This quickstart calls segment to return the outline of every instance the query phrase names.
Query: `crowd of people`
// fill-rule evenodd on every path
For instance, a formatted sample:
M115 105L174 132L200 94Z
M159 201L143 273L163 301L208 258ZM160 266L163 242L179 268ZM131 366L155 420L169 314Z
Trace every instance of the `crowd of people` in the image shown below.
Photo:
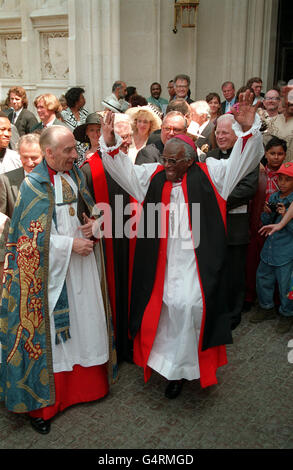
M127 361L143 367L145 382L154 370L167 380L165 395L169 400L178 397L186 381L199 379L202 387L217 384L216 370L227 363L226 345L233 342L233 330L240 324L243 313L254 309L248 321L255 323L276 319L276 332L283 334L289 332L293 324L293 89L291 82L262 92L262 79L254 76L236 91L233 81L224 81L220 91L211 91L196 101L191 98L189 75L179 74L167 83L168 98L163 98L161 83L151 83L149 97L140 96L136 87L119 80L112 85L112 92L93 110L87 110L84 88L72 87L59 98L47 92L34 99L35 113L29 110L25 88L18 86L11 87L0 112L0 294L0 399L12 413L28 413L32 427L39 433L48 434L53 416L73 404L100 399L108 394L110 384L117 382L120 362Z

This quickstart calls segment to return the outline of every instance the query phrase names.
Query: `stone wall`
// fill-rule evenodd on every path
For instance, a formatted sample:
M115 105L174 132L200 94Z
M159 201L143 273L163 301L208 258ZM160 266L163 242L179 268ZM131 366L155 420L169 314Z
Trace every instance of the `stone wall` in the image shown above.
M173 34L174 9L172 0L0 0L0 68L1 102L5 97L10 86L21 85L27 90L31 110L34 98L41 93L50 92L59 96L72 86L83 86L86 91L87 108L91 111L101 109L100 100L110 93L112 84L116 79L124 79L128 85L137 86L139 94L149 97L149 86L154 81L160 81L163 89L162 96L167 97L167 82L179 72L190 75L193 99L200 99L210 91L220 91L221 83L228 79L235 81L236 87L240 87L250 76L259 75L263 77L265 88L272 85L277 16L277 0L200 0L196 28L178 28L177 34Z

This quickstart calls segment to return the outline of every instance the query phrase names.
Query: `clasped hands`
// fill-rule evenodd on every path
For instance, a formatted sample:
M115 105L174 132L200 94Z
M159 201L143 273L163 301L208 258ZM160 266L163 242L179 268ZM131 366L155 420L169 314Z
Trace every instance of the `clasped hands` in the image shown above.
M82 213L83 217L84 224L80 226L79 225L79 229L82 233L85 238L74 238L72 247L72 251L82 256L87 256L93 251L94 245L94 241L90 239L93 235L93 227L95 220L91 219L84 213L83 214Z

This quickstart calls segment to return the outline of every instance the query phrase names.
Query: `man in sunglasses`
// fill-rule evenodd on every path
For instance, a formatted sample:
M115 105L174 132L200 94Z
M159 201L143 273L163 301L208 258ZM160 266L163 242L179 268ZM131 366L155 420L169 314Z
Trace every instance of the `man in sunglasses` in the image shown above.
M224 267L226 243L226 200L238 181L255 168L263 155L262 137L259 131L260 120L256 113L257 106L252 106L253 94L248 90L240 96L239 109L233 111L235 118L234 128L238 137L229 160L208 158L205 163L196 163L196 148L194 143L187 135L177 134L166 143L160 163L133 165L128 158L119 151L120 140L113 130L113 116L108 113L102 125L103 135L100 140L103 162L106 169L138 202L144 202L137 235L132 273L132 286L130 308L130 333L134 341L134 362L144 368L145 382L150 378L152 368L169 381L165 393L166 398L176 398L181 391L184 380L200 379L201 387L217 384L216 369L227 363L225 345L232 342L229 314L225 304ZM159 209L157 217L154 208Z

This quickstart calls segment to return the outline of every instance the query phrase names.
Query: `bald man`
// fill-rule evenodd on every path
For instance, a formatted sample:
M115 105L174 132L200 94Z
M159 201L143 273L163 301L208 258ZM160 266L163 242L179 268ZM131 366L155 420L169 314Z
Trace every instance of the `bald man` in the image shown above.
M51 126L43 131L39 141L44 159L26 178L20 188L18 200L13 213L4 266L4 283L0 324L8 326L0 329L0 340L2 348L2 364L0 370L0 399L5 401L6 407L13 412L28 412L32 426L38 433L47 434L50 430L50 419L71 404L96 400L105 396L108 392L107 363L109 359L109 341L107 327L111 322L104 301L105 286L101 279L104 271L101 242L97 239L95 255L92 234L92 220L88 217L91 213L94 203L85 185L83 175L74 163L77 156L75 139L71 131L63 126ZM101 269L97 271L96 255Z

